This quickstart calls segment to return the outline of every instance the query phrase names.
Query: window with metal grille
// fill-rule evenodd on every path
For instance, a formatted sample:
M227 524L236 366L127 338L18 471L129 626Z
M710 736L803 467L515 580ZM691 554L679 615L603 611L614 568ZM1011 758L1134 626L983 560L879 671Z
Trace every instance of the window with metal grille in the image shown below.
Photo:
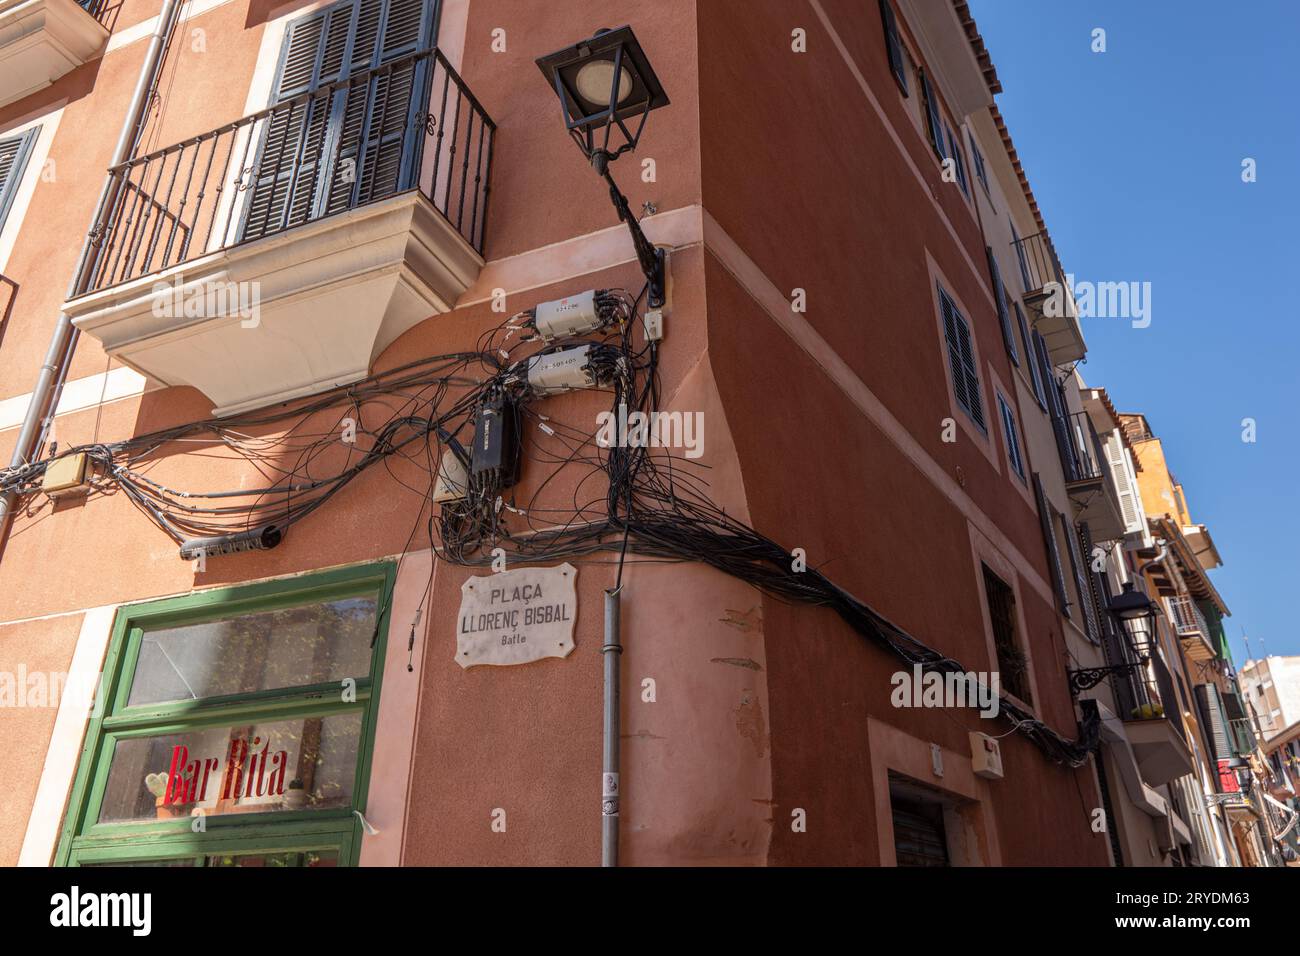
M1032 702L1028 676L1028 662L1017 636L1014 590L985 565L981 565L1001 684L1004 689L1024 702Z
M945 825L943 803L936 798L928 798L917 792L920 788L904 786L900 781L890 780L890 803L897 865L901 867L941 867L952 866Z
M908 96L908 84L904 58L896 20L890 0L880 0L880 6L885 35L887 56L890 68L898 84L903 96Z
M1022 481L1026 480L1026 475L1016 421L1015 414L1003 396L999 393L997 398L1005 436L1009 461L1014 472Z
M954 391L958 403L982 430L986 430L981 391L970 326L941 286L938 290Z

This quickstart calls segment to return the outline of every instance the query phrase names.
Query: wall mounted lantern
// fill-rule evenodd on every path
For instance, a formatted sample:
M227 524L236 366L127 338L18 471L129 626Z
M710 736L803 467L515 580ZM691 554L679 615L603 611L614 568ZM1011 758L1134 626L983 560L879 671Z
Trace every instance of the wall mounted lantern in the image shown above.
M649 242L609 172L609 164L626 152L635 150L650 111L670 103L638 40L629 25L615 29L600 29L593 36L535 60L560 101L567 130L598 174L608 183L611 197L621 220L628 224L638 259L648 284L648 302L650 309L662 308L664 297L664 254Z

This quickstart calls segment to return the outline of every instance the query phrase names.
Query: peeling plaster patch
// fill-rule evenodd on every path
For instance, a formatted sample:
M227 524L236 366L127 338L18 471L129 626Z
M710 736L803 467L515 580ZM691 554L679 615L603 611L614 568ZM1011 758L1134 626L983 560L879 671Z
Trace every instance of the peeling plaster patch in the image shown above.
M741 667L757 671L761 671L762 667L756 662L748 658L712 658L710 662L715 663L728 664L734 666Z
M742 738L749 740L754 746L757 757L761 758L766 754L767 734L765 719L758 700L758 695L750 688L742 692L739 705L734 712L738 732Z
M758 630L762 627L761 607L755 606L746 611L742 611L735 609L726 609L727 617L718 619L723 623L746 632Z

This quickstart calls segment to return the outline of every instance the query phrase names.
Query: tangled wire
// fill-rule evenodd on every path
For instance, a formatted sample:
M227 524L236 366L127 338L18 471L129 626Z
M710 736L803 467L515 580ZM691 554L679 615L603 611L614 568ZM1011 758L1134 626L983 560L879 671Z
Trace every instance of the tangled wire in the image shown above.
M531 361L555 352L584 347L584 370L589 386L612 392L612 419L625 423L633 413L654 414L659 406L658 342L647 340L638 314L645 288L635 297L621 290L599 290L594 301L604 326L580 336L543 339L533 311L516 314L482 335L475 350L423 358L322 395L258 413L180 425L117 442L81 445L0 473L0 490L33 496L52 462L82 452L89 458L92 489L106 494L118 490L177 543L274 527L280 536L378 463L422 501L403 554L422 529L436 558L458 565L487 565L495 548L522 563L616 553L619 584L629 552L650 560L702 562L784 601L828 606L858 633L910 665L941 674L966 673L960 663L920 642L813 568L795 569L790 551L724 512L709 499L704 465L644 443L602 440L594 430L554 419L540 410L550 393L530 380ZM180 490L149 476L154 467L185 447L187 454L243 459L266 481L260 487L205 491ZM999 712L1055 762L1078 768L1099 743L1100 721L1095 711L1086 712L1077 741L1065 739L1004 695ZM498 410L515 439L505 451L516 460L479 470L470 451L479 415L487 405ZM465 477L439 508L432 493L454 458ZM531 497L520 502L515 478L523 461L531 474ZM407 483L391 466L404 460L423 474L417 484Z

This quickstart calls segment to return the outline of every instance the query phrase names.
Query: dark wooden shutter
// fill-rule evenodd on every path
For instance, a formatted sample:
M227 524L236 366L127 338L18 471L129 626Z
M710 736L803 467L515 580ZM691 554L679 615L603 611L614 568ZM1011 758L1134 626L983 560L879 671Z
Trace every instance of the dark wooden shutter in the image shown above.
M931 142L935 152L941 160L946 158L942 123L939 106L933 89L929 81L927 72L923 69L919 71L923 100L926 110L928 129Z
M242 239L256 238L308 220L316 210L322 157L326 154L326 141L335 104L332 95L325 93L274 111L254 134L259 135L257 171L244 220ZM291 22L286 33L279 71L273 90L273 102L280 103L309 92L340 78L352 26L353 4L341 4Z
M408 132L414 124L415 88L424 68L406 62L388 72L343 85L272 114L262 133L254 192L246 214L243 238L254 238L396 192L405 184ZM420 49L431 38L432 5L420 0L351 0L293 22L287 32L274 98L278 103L372 69Z
M986 246L986 254L991 278L992 288L1005 346L1008 354L1014 364L1019 366L1020 362L1014 336L1006 306L1006 295L996 258L991 247Z
M1228 760L1235 756L1233 750L1222 703L1217 685L1207 683L1196 685L1194 691L1207 739L1216 760ZM1171 711L1171 706L1166 704L1166 712Z
M986 427L982 404L982 399L970 330L968 325L944 290L940 286L939 295L954 390L958 401L982 429Z
M1038 361L1036 359L1027 323L1019 303L1013 302L1013 306L1022 344L1026 353L1027 364L1036 399L1041 408L1047 410L1047 400L1044 390Z
M1054 587L1061 612L1067 617L1070 617L1068 596L1066 591L1063 570L1053 528L1052 516L1053 512L1046 498L1039 475L1036 471L1033 476L1034 491L1040 517L1041 527L1052 573Z
M951 128L947 128L947 138L950 155L953 160L958 183L964 195L969 196L968 183L963 155L958 142Z
M0 140L0 228L2 228L10 210L33 146L40 130L38 126L25 131L21 134Z
M1077 530L1061 515L1062 529L1067 541L1071 566L1075 579L1076 591L1082 613L1082 625L1086 635L1095 644L1100 644L1100 633L1095 614L1095 608L1087 573L1089 568L1084 562L1086 558L1080 556Z
M1079 477L1079 470L1076 462L1070 437L1064 402L1061 394L1060 387L1052 373L1052 367L1045 342L1036 329L1033 333L1035 350L1038 359L1047 401L1047 409L1051 419L1066 482L1076 481Z
M880 0L880 6L884 28L888 61L892 72L904 96L908 96L908 84L901 42L898 31L896 19L889 0Z

